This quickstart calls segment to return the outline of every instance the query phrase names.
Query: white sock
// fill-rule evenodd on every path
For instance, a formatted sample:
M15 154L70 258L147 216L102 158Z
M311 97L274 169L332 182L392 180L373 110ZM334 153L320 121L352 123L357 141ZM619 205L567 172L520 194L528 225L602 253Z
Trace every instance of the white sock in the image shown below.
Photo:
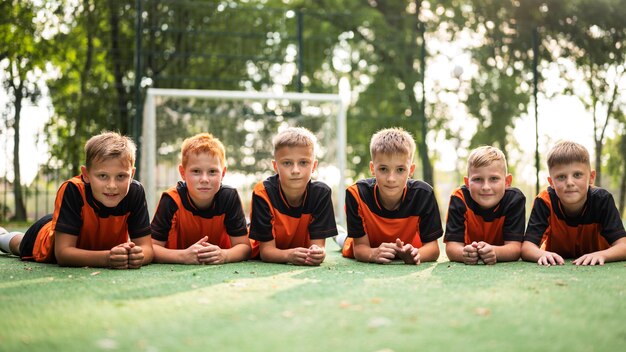
M340 250L342 249L344 244L347 237L347 233L343 227L339 226L338 227L338 235L334 237L335 242L337 243L340 248Z
M10 246L10 242L13 237L19 234L22 234L19 232L7 232L0 234L0 250L3 252L7 253L11 253Z

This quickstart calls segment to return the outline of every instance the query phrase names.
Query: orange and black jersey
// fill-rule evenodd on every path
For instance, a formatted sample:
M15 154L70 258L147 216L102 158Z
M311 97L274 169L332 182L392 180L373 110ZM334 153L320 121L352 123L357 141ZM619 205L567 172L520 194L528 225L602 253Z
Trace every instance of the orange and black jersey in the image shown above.
M443 233L439 209L432 187L423 181L409 179L405 188L399 209L391 211L384 208L379 201L378 187L375 178L360 180L346 189L346 196L347 238L341 253L346 257L354 258L353 248L354 244L352 238L359 238L367 235L372 248L377 247L384 243L395 242L397 238L420 249L424 244L438 239Z
M483 209L473 200L467 187L463 185L455 190L451 196L448 211L444 241L460 242L467 244L483 241L493 245L501 246L506 241L523 241L525 226L525 196L518 188L507 188L499 204L490 209Z
M300 207L293 207L289 206L281 189L277 173L276 174L257 184L253 190L251 216L250 233L249 237L254 240L265 242L274 240L278 249L286 249L300 247L310 247L310 240L323 239L337 235L337 229L334 214L330 188L324 183L317 181L309 181L305 193L303 202Z
M189 195L186 183L180 180L176 186L163 193L151 224L152 230L152 237L156 240L166 242L165 247L171 249L185 249L192 245L206 235L209 243L215 244L221 248L231 248L230 236L237 237L247 235L248 231L245 217L240 199L236 189L232 187L222 185L215 195L211 206L207 209L197 209Z
M611 244L622 237L626 237L626 233L612 195L604 189L597 187L588 187L587 200L580 215L576 217L570 217L565 214L559 199L552 187L548 187L537 196L534 202L524 240L531 242L548 251L554 252L565 258L577 258L585 254L609 248Z
M90 184L83 181L82 176L77 176L62 184L57 193L55 204L55 209L50 222L44 225L36 232L36 238L28 251L20 253L25 258L33 258L38 261L54 261L53 232L58 232L77 236L76 247L85 250L108 250L131 239L143 237L151 234L149 217L144 190L141 184L135 180L131 182L128 193L116 207L110 208L105 206L94 198L91 189Z

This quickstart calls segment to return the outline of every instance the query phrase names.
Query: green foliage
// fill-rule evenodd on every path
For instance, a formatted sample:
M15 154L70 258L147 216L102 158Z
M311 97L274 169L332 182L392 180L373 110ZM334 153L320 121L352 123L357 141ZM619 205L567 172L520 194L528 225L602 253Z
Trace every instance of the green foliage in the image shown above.
M35 19L41 5L28 2L11 1L2 3L0 10L0 65L4 70L1 77L3 88L10 98L7 104L7 109L1 116L7 119L5 126L13 129L13 171L14 175L13 190L15 201L15 220L26 220L26 209L22 187L22 183L20 167L20 127L22 123L22 108L25 101L34 104L39 100L41 93L38 81L44 69L48 51L46 42L43 38L44 26Z
M355 94L348 115L348 169L353 179L368 176L369 138L378 128L401 126L415 135L423 178L432 183L432 147L428 143L437 134L454 140L458 149L492 143L504 150L517 147L510 137L513 126L528 109L532 87L533 33L536 29L540 40L539 74L555 63L573 61L576 73L582 73L588 88L580 90L563 65L564 92L580 95L595 116L597 145L602 146L604 132L618 109L620 88L614 83L623 73L626 7L618 0L536 0L522 1L470 0L424 1L300 0L202 1L140 0L140 72L135 72L136 3L119 0L74 2L57 0L45 3L49 11L47 23L59 23L45 39L25 34L40 31L29 17L18 12L39 2L1 2L0 59L7 59L5 48L26 52L30 62L51 63L57 73L48 83L55 113L46 129L52 156L49 168L62 170L64 179L78 172L85 139L103 130L116 130L136 137L141 93L147 87L240 90L267 90L335 92L340 77L348 77ZM261 164L267 161L267 144L277 125L271 118L299 116L297 104L277 111L268 107L261 117L243 105L228 109L211 103L180 102L174 107L185 113L183 127L180 116L158 122L173 132L191 125L196 130L208 130L243 147L227 151L237 163L252 154ZM458 97L479 128L467 145L450 125L454 110L439 97L442 92L454 94L454 90L437 85L446 77L425 77L424 67L445 52L434 44L453 41L466 31L481 39L465 45L478 74L464 78ZM260 131L246 130L244 121L257 117L268 121ZM163 151L179 142L173 133L158 142ZM26 37L16 39L5 23L18 25ZM547 97L561 92L548 92L546 86L539 86ZM206 121L207 114L229 117ZM175 158L172 151L163 154L164 158ZM246 169L247 164L241 163L234 167ZM140 93L134 85L141 80ZM609 111L605 119L599 111Z
M428 143L426 139L431 123L425 115L425 102L415 90L422 85L423 73L420 65L424 62L423 43L422 37L425 24L419 21L420 3L413 1L388 1L368 2L349 0L339 2L319 0L307 5L319 16L341 31L337 47L345 52L343 62L335 65L336 74L349 77L352 88L360 94L354 106L350 110L348 116L348 130L359 133L349 133L348 140L350 147L348 158L349 166L354 178L360 178L369 175L369 140L372 134L384 127L400 126L413 133L417 143L423 177L429 184L434 182Z
M622 0L610 0L590 1L580 0L563 2L555 0L547 2L551 15L545 17L543 25L549 38L558 44L558 49L552 52L552 60L559 63L562 77L566 84L564 91L578 97L592 117L595 143L595 167L597 174L596 183L601 185L601 175L603 152L607 128L621 115L618 105L621 100L623 88L618 87L624 76L624 64L626 60L626 25L624 21L626 9ZM571 62L576 63L573 69L566 65Z
M540 11L541 1L475 1L461 2L456 9L457 18L451 18L454 25L449 28L452 32L469 29L482 37L482 43L471 49L473 63L478 67L478 74L471 79L470 88L465 103L469 113L477 122L477 133L471 138L470 148L482 145L495 145L506 153L510 142L510 135L517 118L527 111L532 91L532 81L527 77L532 77L532 53L533 32L539 25L539 20L542 15Z
M83 158L83 145L88 138L105 130L119 131L124 134L131 134L130 123L133 112L128 108L134 105L133 77L134 73L133 59L134 51L134 9L126 3L121 1L96 2L86 1L77 5L73 3L64 3L64 10L73 14L61 31L51 41L55 54L48 59L58 68L59 76L48 82L55 113L47 126L49 144L51 148L52 164L66 171L65 178L77 174Z

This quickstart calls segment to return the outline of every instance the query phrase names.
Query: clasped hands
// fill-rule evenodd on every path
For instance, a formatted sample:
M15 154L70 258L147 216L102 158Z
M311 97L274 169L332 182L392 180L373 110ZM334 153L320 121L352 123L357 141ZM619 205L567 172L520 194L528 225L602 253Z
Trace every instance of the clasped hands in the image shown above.
M381 243L379 247L374 250L374 262L384 264L389 263L395 259L399 259L408 264L420 264L420 256L419 249L413 246L409 243L406 244L397 237L395 243L385 242L387 243Z
M478 264L478 260L482 260L484 264L491 265L496 263L497 259L495 251L493 246L487 243L482 241L478 242L475 241L470 244L463 247L463 261L465 264L472 265Z

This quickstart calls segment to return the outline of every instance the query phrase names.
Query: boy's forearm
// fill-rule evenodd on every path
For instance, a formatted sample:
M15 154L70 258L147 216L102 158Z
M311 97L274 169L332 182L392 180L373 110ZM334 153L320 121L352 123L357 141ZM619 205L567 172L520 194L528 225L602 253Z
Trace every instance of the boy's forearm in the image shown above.
M439 245L437 240L425 243L420 249L419 247L420 261L423 262L430 262L435 261L438 259L440 252Z
M289 249L283 250L277 248L273 246L264 246L262 245L260 249L260 254L262 261L266 262L277 263L289 263Z
M251 253L251 249L250 245L242 244L237 244L226 250L227 254L227 259L225 263L238 262L243 261L249 259L250 253Z
M520 259L521 253L522 243L517 241L506 241L504 245L500 246L493 246L496 256L497 262L503 262L516 261Z
M528 241L524 241L522 245L521 252L521 256L523 260L533 262L537 262L542 255L543 251L537 245L533 243Z
M612 246L608 249L604 250L605 262L609 262L622 261L626 260L626 236L614 242Z
M107 250L99 251L86 250L73 247L69 247L55 253L56 258L58 265L70 267L96 267L103 268L110 267L109 257L111 252Z
M374 253L375 249L370 247L369 245L359 244L354 243L354 256L357 261L365 262L368 263L375 262L374 257L375 259L375 255Z
M197 264L197 257L195 262L190 262L187 253L187 249L170 249L154 243L153 247L153 259L154 263L173 264Z
M446 242L446 254L448 258L450 261L459 262L464 262L463 257L463 249L465 245L464 243L460 242L448 241L450 242Z

